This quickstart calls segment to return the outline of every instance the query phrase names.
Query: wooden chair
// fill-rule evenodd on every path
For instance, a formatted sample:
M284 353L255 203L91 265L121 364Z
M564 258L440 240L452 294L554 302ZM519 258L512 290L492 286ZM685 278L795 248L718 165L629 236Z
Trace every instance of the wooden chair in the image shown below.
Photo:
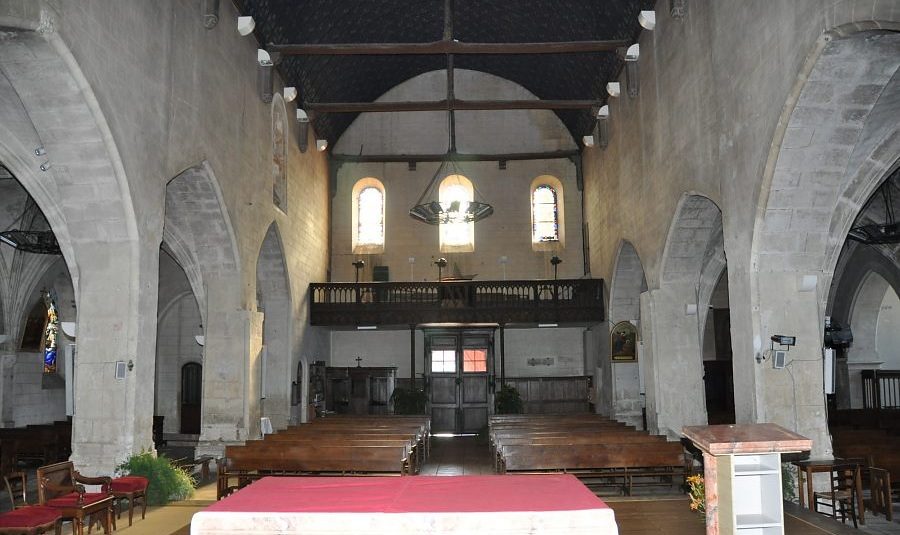
M830 508L832 512L830 516L836 519L839 517L842 523L846 523L846 517L850 517L855 528L858 528L856 507L857 499L857 483L860 477L860 466L856 463L835 463L830 473L830 491L814 493L815 510L819 512L819 506Z
M16 472L3 477L13 510L0 514L0 534L7 535L36 535L46 533L52 530L56 535L60 535L61 531L62 514L57 510L46 506L34 505L29 505L26 498L27 478L24 472Z
M120 500L127 499L129 506L128 512L129 526L132 525L134 506L138 500L142 505L141 518L144 519L146 511L146 492L149 482L147 478L140 476L124 476L111 479L109 485L103 485L102 490L109 493L115 498L116 508L116 518L119 518L121 514ZM114 526L115 528L115 521L113 521Z
M891 522L893 517L892 512L891 479L889 470L881 468L869 467L869 480L871 500L870 504L872 511L876 514L884 514L887 521Z
M67 461L37 468L38 494L40 504L57 509L61 514L63 519L71 519L73 524L73 535L83 535L85 519L98 518L104 527L104 534L109 535L112 522L113 497L106 492L94 493L87 493L81 483L92 485L109 485L110 477L83 477L75 470L72 461Z

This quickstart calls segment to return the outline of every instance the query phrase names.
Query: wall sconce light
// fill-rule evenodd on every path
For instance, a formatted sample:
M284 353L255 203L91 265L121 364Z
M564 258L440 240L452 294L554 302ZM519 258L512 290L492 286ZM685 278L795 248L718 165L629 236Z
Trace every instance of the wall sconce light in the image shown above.
M254 31L255 27L255 22L252 16L242 16L238 17L237 26L238 31L241 36L245 36L249 35Z
M599 146L604 148L608 146L609 142L609 109L608 105L603 105L598 111L596 116L597 120L598 130Z
M697 304L693 303L688 303L686 304L685 305L685 315L691 316L693 315L697 315L698 308Z
M328 145L328 141L324 139L317 139L316 142L316 147L318 152L323 152L327 149Z
M587 136L583 136L583 144L585 148L590 148L594 147L595 143L594 136L592 135L585 135Z
M283 97L286 102L293 102L297 97L298 93L296 87L288 86L290 87L284 87L283 92Z
M274 64L269 53L263 49L257 49L258 73L258 88L261 100L265 103L271 103L273 98L273 70Z
M65 335L71 338L75 338L75 330L76 322L60 322L61 329Z
M203 21L204 27L208 30L213 29L217 24L219 20L219 0L206 0Z
M640 53L640 49L639 44L634 44L629 47L625 54L625 60L626 80L627 90L629 97L634 98L638 96L640 87L638 65L638 61Z
M655 27L656 22L655 11L648 10L646 11L640 11L638 18L639 25L648 31L652 31Z
M306 153L308 142L308 135L310 123L309 117L306 111L302 109L297 109L296 114L296 118L299 126L298 133L298 145L301 153Z
M619 97L621 90L621 84L618 82L608 82L606 86L607 93L611 97Z
M205 336L203 335L195 335L195 340L197 344L201 347L205 345Z
M557 280L557 276L558 266L563 261L558 256L554 255L550 260L551 265L553 266L554 272L554 280Z

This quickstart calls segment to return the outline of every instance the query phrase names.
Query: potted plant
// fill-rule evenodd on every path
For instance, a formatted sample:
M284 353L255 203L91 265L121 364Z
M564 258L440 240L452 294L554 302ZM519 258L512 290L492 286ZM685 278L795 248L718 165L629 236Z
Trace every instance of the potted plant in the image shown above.
M508 385L503 385L499 391L495 393L495 412L498 414L518 414L523 413L523 403L520 394L516 388Z
M149 480L146 496L148 505L163 505L171 501L178 501L186 499L192 495L195 487L195 483L192 476L184 469L176 465L164 455L156 456L149 452L141 452L130 457L116 468L121 475L143 476Z

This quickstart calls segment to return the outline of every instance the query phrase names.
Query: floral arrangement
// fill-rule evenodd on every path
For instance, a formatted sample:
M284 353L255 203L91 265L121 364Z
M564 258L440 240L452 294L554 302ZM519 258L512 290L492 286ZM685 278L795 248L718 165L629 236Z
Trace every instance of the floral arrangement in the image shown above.
M700 474L689 476L687 479L691 510L696 511L701 514L705 514L705 490L704 479Z

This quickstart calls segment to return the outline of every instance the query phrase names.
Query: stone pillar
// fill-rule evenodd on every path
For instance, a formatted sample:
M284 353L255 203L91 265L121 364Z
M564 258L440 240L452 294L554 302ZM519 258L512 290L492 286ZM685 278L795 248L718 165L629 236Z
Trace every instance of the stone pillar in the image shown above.
M697 303L693 285L686 283L671 283L643 294L641 316L643 322L642 335L652 331L649 343L652 348L648 351L648 341L645 339L644 351L652 355L645 364L649 364L654 380L645 382L647 397L648 425L651 430L675 438L680 438L682 427L686 425L706 425L707 419L698 316L695 309L692 314L685 307ZM649 314L645 314L645 300L649 301Z
M759 422L773 422L813 440L812 457L831 457L832 451L824 403L823 374L824 303L820 302L817 290L829 287L822 279L814 290L804 291L799 284L804 273L759 273L759 334L766 348L770 347L770 336L776 334L796 336L796 345L789 348L785 369L773 369L771 359L756 364L759 376Z
M86 475L108 475L131 454L153 449L152 426L155 366L156 317L158 285L158 241L148 237L136 246L129 242L92 242L79 245L79 259L82 269L79 285L77 352L75 367L75 414L73 420L72 459L77 469ZM117 362L125 363L125 379L116 379Z
M210 274L205 276L207 291L205 338L203 366L203 387L201 415L201 432L196 455L222 455L225 445L242 442L259 436L260 405L259 400L259 355L262 344L262 314L242 309L240 295L241 282L238 273Z
M290 329L290 322L291 314L290 301L286 299L270 299L266 300L264 327L264 339L267 349L265 397L262 407L263 415L270 418L274 429L285 429L290 421L291 384L295 374L291 371Z

